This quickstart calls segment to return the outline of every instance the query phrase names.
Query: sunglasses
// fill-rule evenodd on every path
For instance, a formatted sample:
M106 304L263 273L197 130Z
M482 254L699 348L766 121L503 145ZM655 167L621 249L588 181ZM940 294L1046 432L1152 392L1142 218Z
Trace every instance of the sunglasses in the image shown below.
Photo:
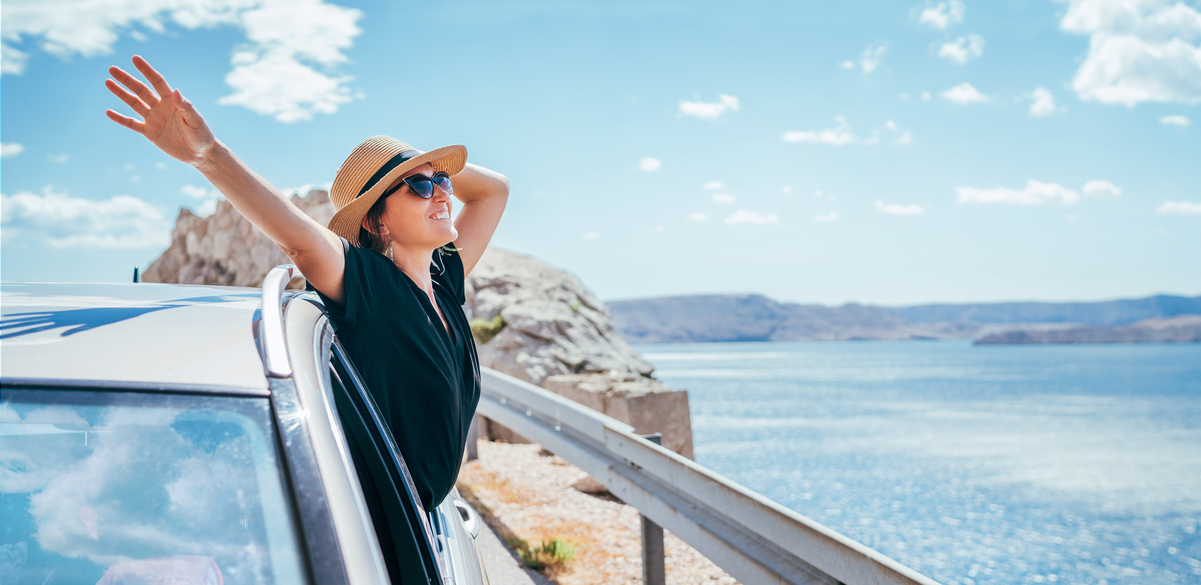
M408 185L414 194L424 199L429 199L433 197L436 187L440 188L449 195L453 195L453 185L447 172L439 171L431 177L419 174L404 178L401 183L387 190L381 195L381 199L387 197L401 189L404 185Z

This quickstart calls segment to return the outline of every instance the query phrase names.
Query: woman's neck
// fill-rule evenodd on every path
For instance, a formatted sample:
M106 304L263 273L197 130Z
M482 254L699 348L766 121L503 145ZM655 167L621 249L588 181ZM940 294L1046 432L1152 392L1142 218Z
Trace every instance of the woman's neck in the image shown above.
M392 262L405 274L428 294L432 294L432 280L430 272L430 266L432 261L433 249L411 249L393 245Z

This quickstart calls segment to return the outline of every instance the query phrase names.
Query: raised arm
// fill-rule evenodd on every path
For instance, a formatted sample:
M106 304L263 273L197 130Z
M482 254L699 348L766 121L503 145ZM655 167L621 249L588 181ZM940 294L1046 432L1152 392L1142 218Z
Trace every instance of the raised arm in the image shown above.
M509 181L505 176L475 164L467 164L463 170L452 178L455 197L462 201L463 205L456 218L455 227L459 235L453 245L460 250L459 254L464 266L465 274L469 274L480 259L496 229L506 206L509 190Z
M177 89L172 89L163 76L138 55L132 61L154 90L115 65L108 70L114 79L106 80L106 87L132 109L143 121L108 110L107 114L110 119L144 136L167 154L198 169L231 203L241 214L273 240L298 267L312 285L334 301L342 302L345 261L340 239L329 230L308 217L272 185L249 168L229 149L217 140L193 104Z

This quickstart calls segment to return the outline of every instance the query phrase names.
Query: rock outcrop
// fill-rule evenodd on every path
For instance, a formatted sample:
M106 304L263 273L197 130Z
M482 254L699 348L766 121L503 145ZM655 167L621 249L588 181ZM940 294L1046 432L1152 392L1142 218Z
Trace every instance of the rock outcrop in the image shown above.
M662 445L689 458L693 455L687 392L668 388L650 377L653 367L627 345L615 328L606 308L576 276L526 256L490 247L468 278L466 313L475 322L492 322L498 315L504 325L488 341L477 344L481 365L531 382L632 425L639 434L662 433ZM498 425L490 424L489 435L514 442L523 441Z
M652 378L653 367L628 346L614 326L606 308L577 277L527 256L489 247L467 280L467 302L463 310L474 323L487 323L488 334L476 338L481 365L542 386L634 426L637 433L663 433L662 446L692 458L692 441L687 391L670 389ZM223 199L212 216L202 218L183 208L173 229L171 246L142 275L145 282L259 286L270 268L290 261L275 244ZM312 190L304 197L294 196L291 201L322 225L334 214L326 191ZM519 443L523 439L498 425L488 424L492 437Z
M291 262L267 236L248 221L226 200L217 201L216 211L208 217L200 217L185 208L181 209L172 234L172 242L168 250L152 263L142 275L142 280L146 282L205 284L258 287L269 270L275 266ZM307 214L323 225L332 217L333 209L325 190L312 190L305 197L293 196L291 201Z

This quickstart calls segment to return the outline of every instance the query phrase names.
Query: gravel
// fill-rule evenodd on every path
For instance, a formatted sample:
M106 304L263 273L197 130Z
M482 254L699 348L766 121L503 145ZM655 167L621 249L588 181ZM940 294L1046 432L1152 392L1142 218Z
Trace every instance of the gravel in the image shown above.
M459 489L478 509L502 538L518 537L534 545L558 536L576 544L575 559L563 570L550 576L558 585L626 584L634 585L642 582L640 523L638 511L609 495L588 495L571 486L587 476L585 472L534 444L513 444L479 441L479 460L466 463L459 476ZM735 584L735 580L697 551L665 530L666 576L668 584Z

